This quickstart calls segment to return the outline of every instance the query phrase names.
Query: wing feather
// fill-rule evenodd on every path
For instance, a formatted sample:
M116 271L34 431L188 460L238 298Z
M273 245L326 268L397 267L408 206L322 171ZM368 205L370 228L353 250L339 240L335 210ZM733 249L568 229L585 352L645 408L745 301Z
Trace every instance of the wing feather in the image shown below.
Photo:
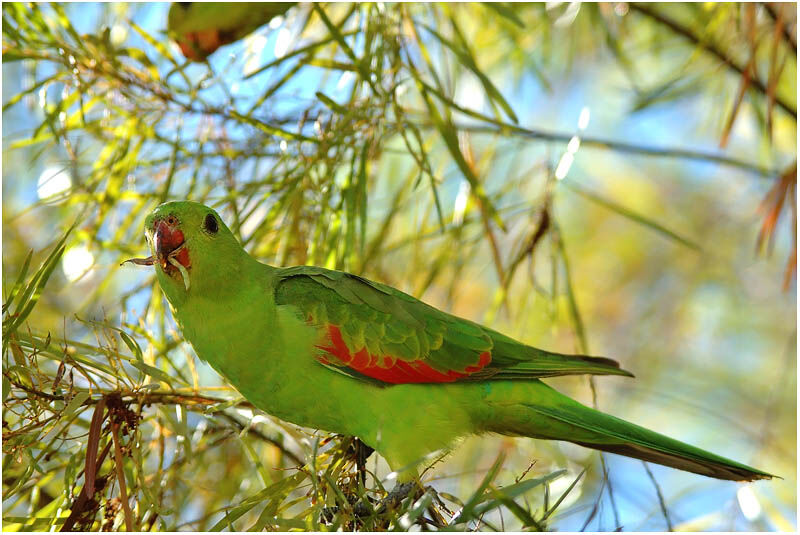
M525 380L567 374L605 374L630 375L611 359L553 353L527 346L492 330L438 310L394 288L346 273L307 266L280 269L275 289L276 304L295 306L304 319L320 327L319 360L325 365L357 378L385 384L437 382L496 379Z

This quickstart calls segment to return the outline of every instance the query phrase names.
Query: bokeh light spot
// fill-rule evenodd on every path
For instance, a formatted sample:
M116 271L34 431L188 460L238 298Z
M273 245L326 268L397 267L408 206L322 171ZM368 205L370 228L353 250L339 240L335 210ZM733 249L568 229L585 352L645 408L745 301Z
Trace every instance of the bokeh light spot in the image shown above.
M78 280L91 268L94 263L94 256L85 244L67 249L64 254L62 260L62 269L67 279L71 282Z
M72 181L69 172L61 166L52 166L46 168L39 176L37 184L37 194L40 199L44 199L52 197L62 193L70 189L72 185Z
M760 516L761 512L761 507L758 499L753 491L751 486L747 485L739 488L737 492L737 497L738 503L743 514L747 519L752 521Z

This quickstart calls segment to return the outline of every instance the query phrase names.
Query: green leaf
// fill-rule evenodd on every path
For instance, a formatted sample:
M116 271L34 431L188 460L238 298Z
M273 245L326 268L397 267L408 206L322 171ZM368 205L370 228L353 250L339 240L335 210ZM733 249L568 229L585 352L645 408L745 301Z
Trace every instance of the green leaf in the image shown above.
M62 78L62 73L57 73L45 78L34 84L29 88L13 96L3 105L2 110L4 112L28 95L34 93L46 85L57 81ZM14 60L8 58L6 54L4 53L2 58L3 62ZM21 57L18 59L25 59L27 58Z
M144 51L131 47L116 50L117 56L126 56L138 62L145 67L153 79L158 79L159 73L157 68Z
M65 249L65 243L68 237L77 224L78 218L59 241L34 275L22 295L13 315L3 320L3 351L4 353L10 338L29 315L40 298L43 289L61 257Z
M3 396L3 402L5 403L10 393L11 389L11 384L7 377L3 376L2 382Z
M502 94L483 71L478 67L472 55L467 46L466 41L454 19L451 16L450 21L454 30L461 43L460 47L442 35L438 31L426 24L421 24L427 31L436 37L439 41L453 52L457 56L461 63L476 75L483 86L490 99L500 105L506 114L515 124L519 122L517 117L513 110Z
M516 13L514 9L508 3L502 2L482 2L483 5L512 22L521 28L525 28L525 25Z
M141 361L136 360L134 361L129 361L129 365L130 364L146 374L154 378L164 382L170 385L174 379L161 370L145 363Z
M490 493L486 495L487 500L475 507L473 517L479 517L487 512L500 506L501 504L508 505L513 498L520 496L535 488L551 481L565 474L567 470L560 470L542 477L526 480L516 484L507 486L500 489L493 489ZM490 497L495 497L489 501Z
M242 401L241 397L212 405L207 406L204 410L204 414L213 414L227 409L236 405Z
M396 524L401 530L408 531L418 518L423 515L428 508L433 502L433 496L430 491L426 491L410 508L410 509L396 520Z
M271 485L241 502L240 504L226 511L225 517L215 524L209 531L220 531L225 528L232 526L232 522L234 522L255 507L261 503L268 502L276 511L280 504L290 492L294 489L307 477L304 472L300 472Z
M569 259L560 231L558 230L556 242L558 253L564 266L565 282L570 312L580 346L581 352L585 354L589 353L588 343L583 322L574 292L573 287ZM553 222L554 227L559 227Z
M341 114L346 115L348 114L348 110L344 107L337 103L329 97L322 92L318 91L316 95L324 104L334 111Z
M581 470L581 472L570 485L562 494L559 498L545 513L542 518L542 522L543 521L550 517L553 512L555 512L562 502L575 486L585 473L587 469Z
M313 9L318 15L328 30L330 34L342 49L356 67L362 79L369 84L375 94L380 94L380 91L373 81L370 73L364 63L357 58L353 50L344 38L340 28L345 24L357 7L357 4L353 4L351 9L338 25L333 24L320 4L316 3L312 3Z
M275 126L263 122L257 119L243 115L238 112L231 110L230 115L234 118L244 123L248 124L269 135L297 141L306 141L314 143L318 143L316 139L308 137L299 133L292 133Z
M84 402L90 398L90 393L87 391L79 391L72 398L64 409L62 415L63 418L69 418L78 408L82 406Z
M461 151L454 126L446 123L431 100L426 91L422 88L422 95L430 116L439 131L459 169L470 184L472 194L476 196L483 206L490 218L494 220L501 229L505 231L505 226L502 221L494 206L489 199L485 190Z
M67 31L74 41L77 46L82 47L83 45L83 40L74 28L61 5L57 3L53 3L49 6L54 10L57 15L57 19L60 25Z
M129 335L123 331L119 329L118 333L120 337L134 355L138 361L143 361L143 354L141 349L137 342Z
M168 60L173 65L177 66L177 62L170 52L166 44L168 40L158 40L154 38L148 33L134 22L130 19L129 22L131 26L145 41L156 49L160 55ZM155 80L159 80L159 71L153 66L152 69L148 69L151 75ZM143 63L146 65L153 65L149 59L146 59Z
M477 517L475 513L475 507L485 499L484 492L494 480L497 476L502 465L505 460L505 455L501 452L487 473L478 487L466 502L460 512L451 521L450 525L454 525L467 522Z
M565 180L560 182L572 191L633 221L651 229L668 238L697 251L702 251L702 248L696 243L668 229L662 225L645 216L636 213L624 207L617 203L579 186L570 181Z
M3 312L4 312L11 307L28 271L34 250L31 250L26 257L21 270L12 288L6 301L3 306Z

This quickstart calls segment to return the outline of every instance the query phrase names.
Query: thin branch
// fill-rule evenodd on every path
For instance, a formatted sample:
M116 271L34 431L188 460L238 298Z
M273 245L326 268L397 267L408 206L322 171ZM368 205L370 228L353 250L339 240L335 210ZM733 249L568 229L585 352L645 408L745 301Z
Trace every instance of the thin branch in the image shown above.
M228 421L239 427L240 431L246 429L248 434L251 434L259 439L272 445L281 451L285 455L298 465L303 465L307 462L289 450L277 440L266 435L260 431L247 424L243 423L233 416L227 413L223 413L222 417Z
M711 162L741 169L766 178L776 178L778 172L738 159L707 152L676 148L649 147L625 142L587 136L581 136L581 146L601 148L636 154ZM573 135L508 125L496 126L469 125L455 123L454 127L460 130L476 133L483 133L501 135L513 135L533 139L540 139L568 143ZM420 127L428 129L436 127L432 124L421 124Z
M70 512L69 516L65 521L60 531L65 532L73 531L74 524L79 521L81 517L93 503L94 494L88 496L84 489L86 488L86 481L84 486L78 496L69 508ZM109 441L104 448L97 460L96 465L101 466L111 447L113 441Z
M631 8L669 28L675 33L690 41L695 45L713 55L723 63L741 75L744 75L747 69L747 65L742 65L729 56L715 44L704 39L697 35L690 29L654 10L648 4L630 3ZM787 101L780 97L776 96L776 103L796 120L797 116L796 108L792 107ZM763 82L754 74L751 84L760 91L763 95L767 96L767 89Z
M793 54L796 56L797 52L797 46L796 37L792 35L789 29L789 22L785 20L782 21L781 18L772 2L764 2L762 4L772 20L777 25L780 20L780 28L784 38L790 46L789 47ZM794 9L796 9L795 5Z
M668 531L674 531L665 500L660 487L649 467L648 463L644 461L641 461L656 491L659 503L662 513L667 525Z
M203 410L207 407L230 401L223 398L199 395L187 395L170 392L156 392L142 393L126 391L111 391L107 392L100 392L101 396L96 399L88 398L81 406L88 406L101 403L108 395L118 395L125 402L129 403L134 402L144 405L156 404L171 405L181 405L190 410ZM261 440L270 444L277 448L294 463L302 465L304 461L298 456L275 439L270 437L229 414L222 412L221 417L234 424L240 431L244 430ZM49 400L67 401L64 395L52 395L20 384L9 375L4 372L12 385L21 389L34 396L40 396ZM246 401L240 401L233 406L237 408L254 409L254 405ZM8 433L4 433L2 438L6 441Z
M112 436L114 444L115 455L116 475L119 484L120 496L124 513L127 531L131 532L135 531L134 524L127 493L127 488L123 466L123 457L121 449L120 442L118 435L118 424L112 421Z

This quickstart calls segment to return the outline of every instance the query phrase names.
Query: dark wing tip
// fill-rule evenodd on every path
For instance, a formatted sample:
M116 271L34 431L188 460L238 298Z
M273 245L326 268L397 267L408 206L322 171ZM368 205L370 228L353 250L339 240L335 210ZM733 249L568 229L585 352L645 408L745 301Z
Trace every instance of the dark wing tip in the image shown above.
M600 369L591 373L598 375L619 375L634 378L634 374L622 368L621 367L619 362L613 359L604 357L586 356L574 356L594 366L598 366Z

